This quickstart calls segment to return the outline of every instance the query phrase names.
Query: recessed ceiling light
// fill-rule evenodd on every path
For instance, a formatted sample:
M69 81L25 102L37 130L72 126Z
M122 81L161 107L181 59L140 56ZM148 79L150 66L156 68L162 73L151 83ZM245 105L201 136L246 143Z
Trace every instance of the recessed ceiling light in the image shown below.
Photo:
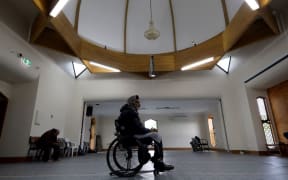
M187 65L182 67L181 70L183 71L191 69L195 67L198 67L199 66L213 61L215 59L213 57L209 57L211 58L204 59L200 61Z
M245 0L246 2L252 10L256 10L259 9L259 3L255 0Z
M67 3L69 0L58 0L58 1L52 10L51 10L49 15L53 17L56 17L64 7Z
M120 70L115 68L114 68L104 65L94 62L90 61L89 63L94 66L95 66L109 70L113 72L120 72Z

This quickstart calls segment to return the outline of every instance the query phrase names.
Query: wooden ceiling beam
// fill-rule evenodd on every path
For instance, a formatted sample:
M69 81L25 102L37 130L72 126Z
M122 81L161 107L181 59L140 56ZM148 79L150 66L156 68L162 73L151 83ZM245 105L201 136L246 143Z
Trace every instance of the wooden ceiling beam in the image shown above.
M172 0L169 0L170 11L172 24L173 36L173 40L174 52L178 51L177 50L176 35L175 20L174 13L173 9Z
M128 12L129 4L129 0L126 0L125 12L124 23L124 37L123 35L124 39L124 53L128 52L127 51L127 22Z
M63 12L60 12L57 17L53 18L52 17L50 21L51 23L55 29L65 41L72 50L78 57L80 56L81 40L77 33L69 21L66 17Z
M178 52L177 54L176 52L176 63L175 61L176 70L180 70L183 66L199 61L206 58L213 57L223 56L225 52L224 53L223 44L223 40L222 42L223 36L222 32L214 37L202 43L191 48L186 49ZM210 70L210 65L209 68Z
M74 27L75 31L78 33L79 18L80 13L80 9L82 1L80 0L78 0L77 3L75 16Z
M33 0L34 5L38 8L41 13L47 16L48 16L51 9L53 3L54 5L55 1L56 0L48 0L50 1L44 0Z
M34 43L37 39L41 34L45 28L48 24L49 22L49 18L46 16L40 13L39 14L34 21L32 25L30 36L30 42Z
M270 8L266 6L267 7L262 8L260 12L259 13L259 14L263 19L268 26L274 33L274 34L278 34L280 33L279 30L275 17L274 17Z
M91 61L87 60L82 60L83 64L86 66L90 73L109 73L114 72L103 68L102 68L94 66L89 63Z
M233 46L233 45L237 43L237 42L249 27L256 19L258 15L258 12L256 11L252 11L250 7L244 2L234 17L226 28L223 33L223 43L224 51L229 51Z
M59 34L54 30L49 28L45 28L41 34L34 42L35 43L42 46L59 51L73 56L77 56L76 55L67 44Z
M267 26L271 29L274 34L278 34L279 30L275 19L272 14L272 12L269 8L268 4L272 1L270 0L259 0L259 3L261 8L257 10L254 11L244 2L240 8L223 33L223 43L224 51L226 52L232 49L235 49L234 45L239 44L238 41L243 41L241 42L247 41L243 44L249 44L246 42L250 42L249 43L265 38L269 34L270 34L271 37L271 33L268 33L263 34L263 32L266 30L262 30L262 34L264 36L260 37L259 34L259 29L255 28L255 26L259 26L259 19L263 19ZM249 37L246 35L249 34L250 39L242 40L241 39ZM239 47L238 45L235 47ZM254 33L253 31L254 28ZM246 32L249 31L248 33Z
M226 0L221 0L222 10L223 8L223 14L225 22L226 27L229 23L229 18L227 9Z
M239 40L234 45L231 49L231 50L239 48L257 41L262 40L268 37L275 35L275 34L269 27L265 22L263 19L257 19L249 28L249 29L244 32Z

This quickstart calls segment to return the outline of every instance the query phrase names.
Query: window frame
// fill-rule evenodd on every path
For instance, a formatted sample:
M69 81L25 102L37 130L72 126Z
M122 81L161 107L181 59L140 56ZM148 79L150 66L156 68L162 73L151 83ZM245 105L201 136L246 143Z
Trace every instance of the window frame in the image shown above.
M261 122L261 127L262 127L265 138L266 145L268 149L271 149L270 146L273 147L275 146L272 146L276 144L276 139L274 127L272 119L271 120L269 110L267 102L267 98L263 96L257 96L256 98L256 102L258 111L258 115ZM269 124L271 132L272 138L274 144L268 144L267 139L266 141L266 136L265 131L263 125L265 123ZM267 119L265 120L262 119L259 108L258 99L262 99L264 106L267 117Z

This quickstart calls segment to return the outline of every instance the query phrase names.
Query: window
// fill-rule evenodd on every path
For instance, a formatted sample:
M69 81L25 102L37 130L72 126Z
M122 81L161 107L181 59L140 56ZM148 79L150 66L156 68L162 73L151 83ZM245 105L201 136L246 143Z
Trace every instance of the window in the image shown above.
M228 74L229 73L231 60L231 56L224 58L218 61L217 66L218 67L223 71Z
M87 69L85 65L75 62L72 61L72 65L74 73L75 79L76 79Z
M212 146L215 147L216 145L215 135L215 131L213 123L213 118L214 117L210 116L208 118L208 124L210 137L210 141Z
M272 130L271 121L269 118L267 110L266 101L264 97L257 97L256 99L257 101L258 109L264 132L267 146L269 147L270 144L275 144L274 138Z
M152 119L148 119L150 120L146 120L144 124L146 128L150 129L154 129L157 130L158 129L157 125L157 121Z

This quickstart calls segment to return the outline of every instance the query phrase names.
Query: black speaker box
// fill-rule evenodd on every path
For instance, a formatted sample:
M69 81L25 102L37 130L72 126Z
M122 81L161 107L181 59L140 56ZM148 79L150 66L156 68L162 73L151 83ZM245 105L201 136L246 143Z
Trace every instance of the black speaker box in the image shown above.
M86 116L92 116L93 112L93 106L88 106L86 112Z

